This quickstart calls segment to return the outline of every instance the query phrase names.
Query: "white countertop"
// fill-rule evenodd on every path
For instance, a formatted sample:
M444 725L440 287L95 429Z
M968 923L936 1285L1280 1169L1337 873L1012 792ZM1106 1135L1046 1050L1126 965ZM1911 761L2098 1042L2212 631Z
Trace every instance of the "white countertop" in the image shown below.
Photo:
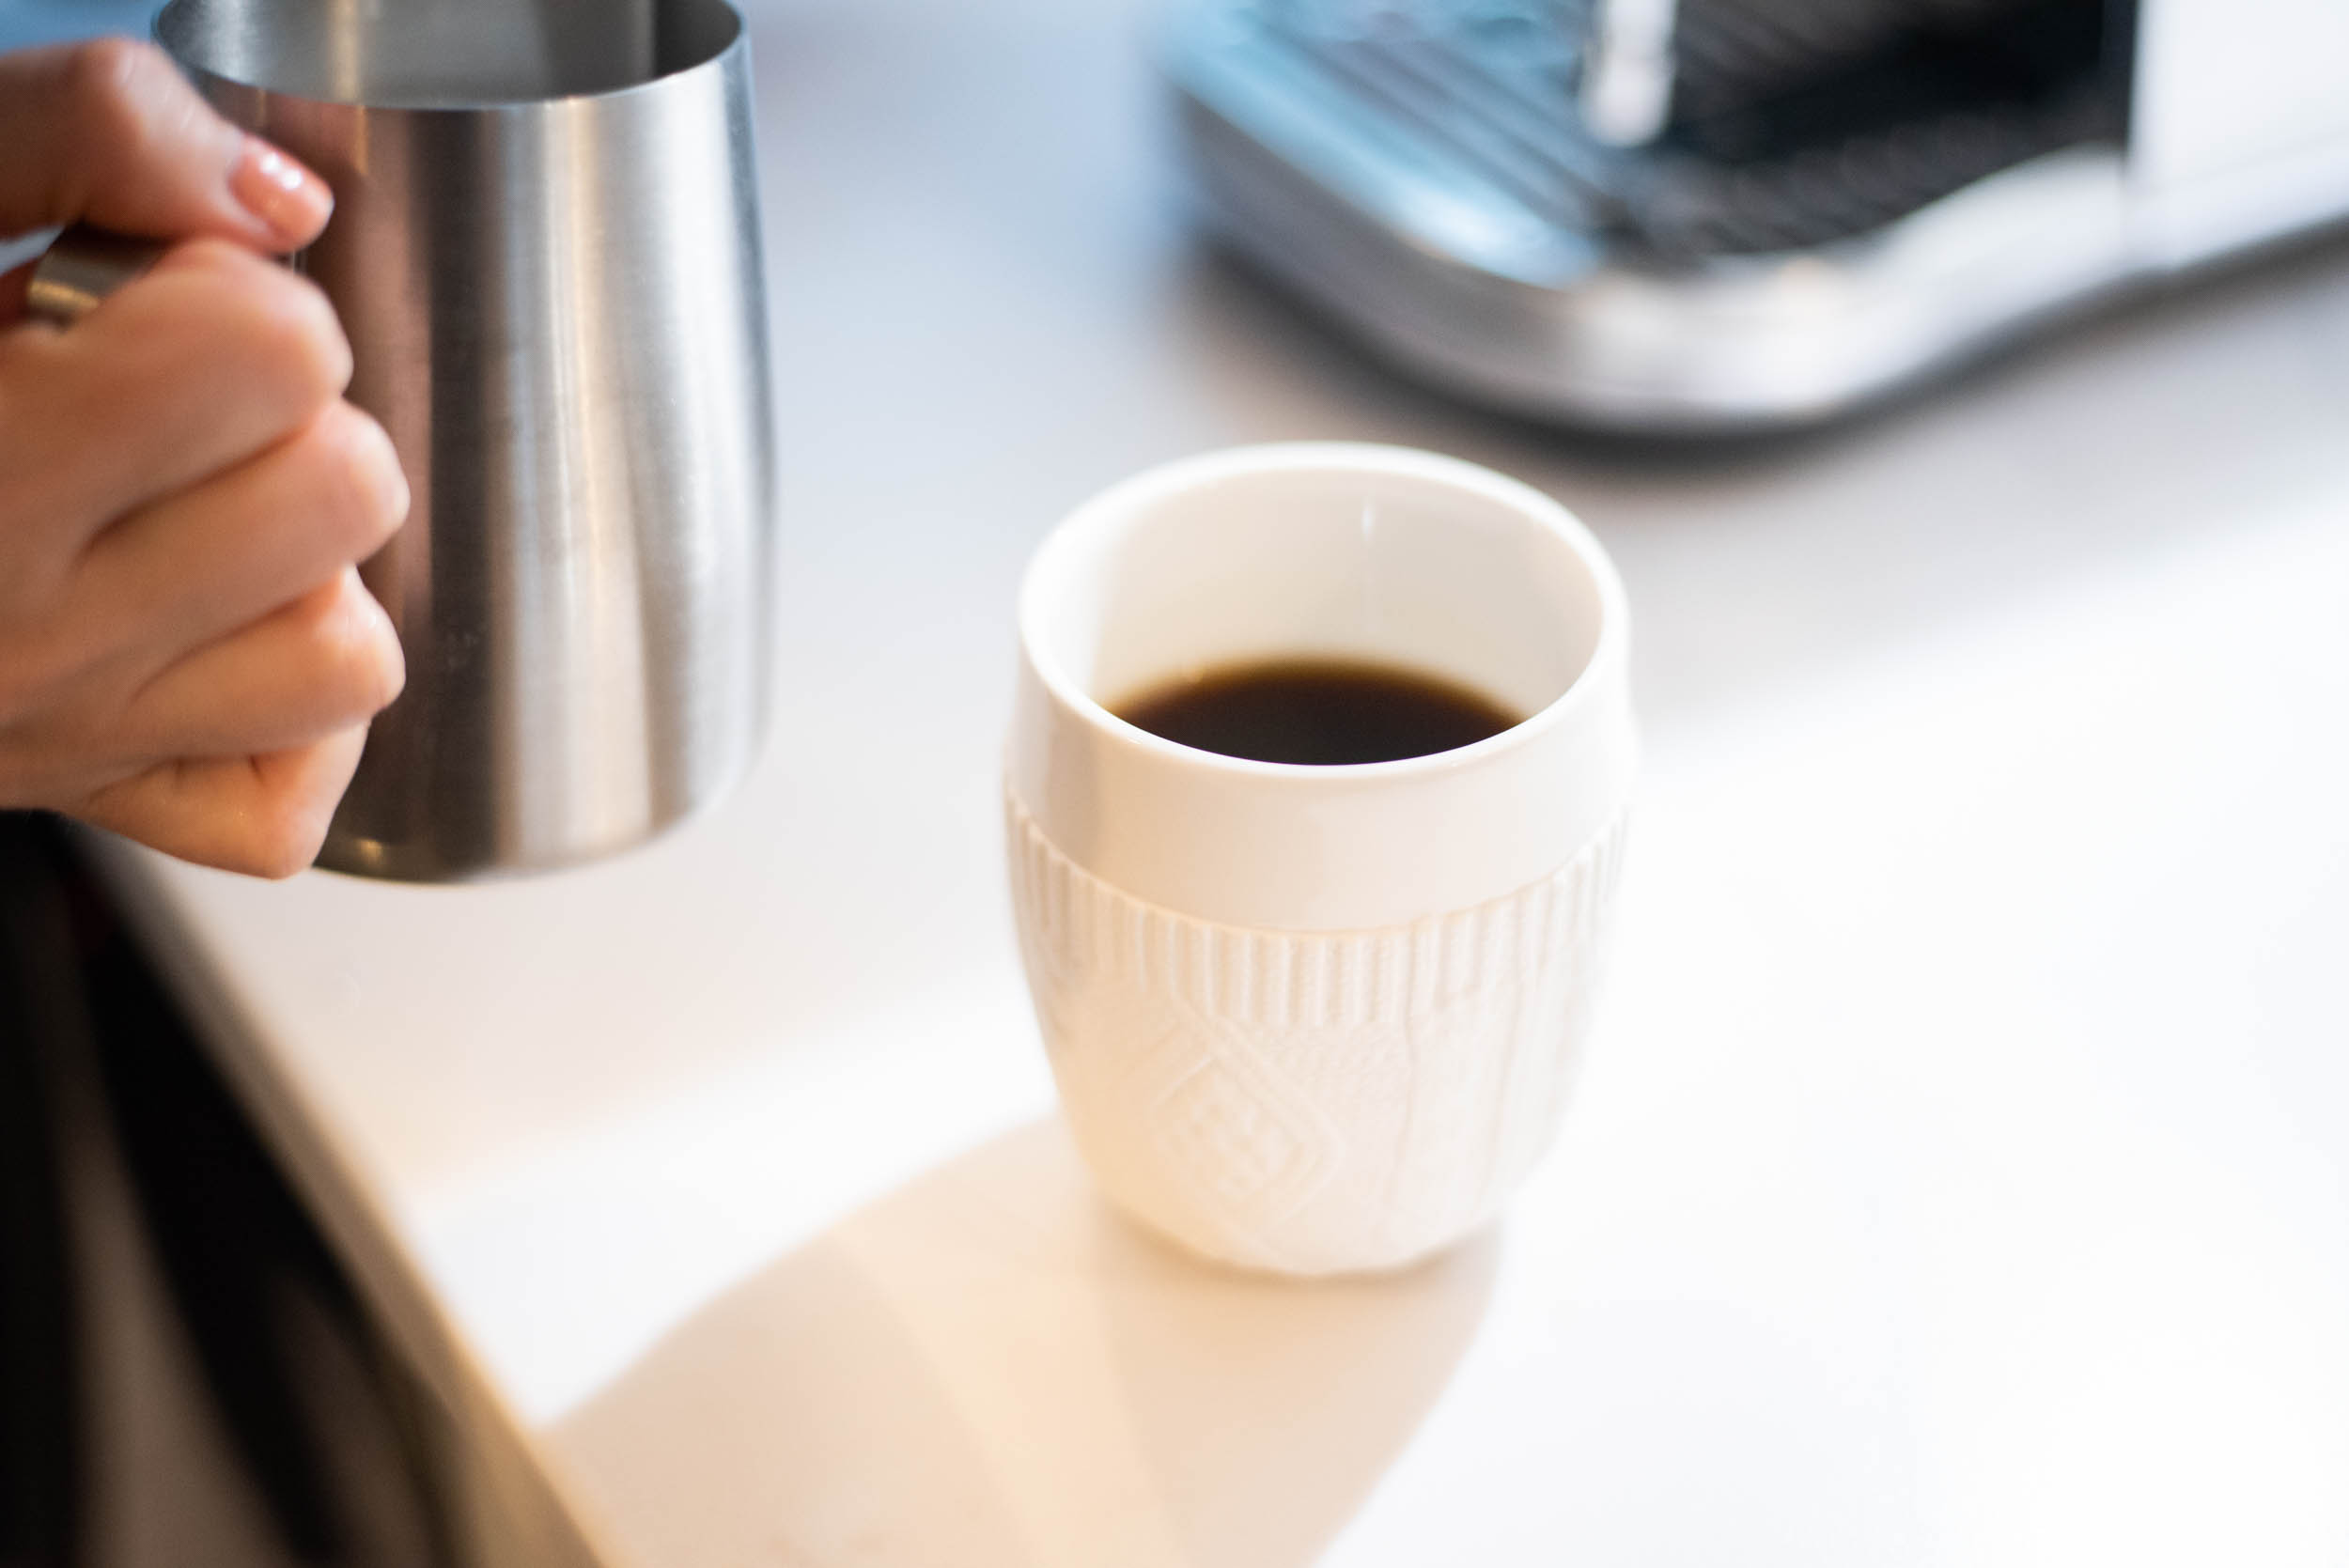
M1142 17L1123 6L790 0L754 18L786 474L778 719L762 769L728 804L652 847L588 871L478 889L241 881L130 853L116 859L235 1072L412 1357L611 1568L699 1565L1789 1564L2339 1563L2349 1557L2349 255L2335 244L2092 324L1854 429L1680 459L1487 421L1393 382L1191 243L1166 174ZM1011 594L1026 552L1073 502L1149 461L1224 443L1297 436L1398 440L1490 462L1565 499L1614 551L1629 587L1647 764L1615 975L1564 1137L1501 1232L1413 1276L1300 1288L1195 1267L1101 1211L1057 1127L1009 932L995 777L1012 676Z

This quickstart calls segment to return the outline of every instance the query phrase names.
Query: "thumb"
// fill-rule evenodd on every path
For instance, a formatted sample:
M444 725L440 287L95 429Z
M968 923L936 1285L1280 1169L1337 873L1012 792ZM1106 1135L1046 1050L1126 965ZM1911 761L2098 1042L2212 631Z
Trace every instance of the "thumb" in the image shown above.
M125 39L114 38L0 56L0 237L82 221L132 235L171 240L208 234L276 254L299 248L316 239L333 208L324 181L269 144L228 124L215 114L158 49Z

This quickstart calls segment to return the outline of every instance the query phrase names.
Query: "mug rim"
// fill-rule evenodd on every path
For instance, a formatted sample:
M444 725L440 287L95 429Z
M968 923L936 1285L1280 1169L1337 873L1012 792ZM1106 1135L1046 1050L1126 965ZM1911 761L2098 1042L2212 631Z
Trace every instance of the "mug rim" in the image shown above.
M1054 701L1109 737L1174 765L1197 767L1281 784L1397 781L1474 767L1493 756L1536 741L1589 703L1628 642L1627 598L1610 558L1585 524L1559 501L1532 486L1476 463L1427 450L1378 442L1289 441L1222 448L1161 463L1109 487L1066 514L1039 546L1023 575L1018 604L1019 637L1025 660ZM1384 761L1341 764L1299 764L1242 757L1183 744L1131 723L1091 695L1045 649L1043 596L1066 582L1047 579L1067 571L1065 562L1077 545L1113 532L1153 505L1209 483L1239 476L1317 473L1366 474L1423 480L1479 495L1557 536L1590 576L1601 611L1591 652L1563 690L1536 711L1493 735L1463 746Z
M177 46L166 33L166 23L202 8L210 0L169 0L156 11L148 28L151 40L186 72L227 86L285 101L377 113L408 115L528 113L560 105L602 102L653 90L677 80L723 66L729 57L746 50L749 29L744 11L734 0L690 0L722 12L728 30L723 42L688 64L609 86L572 92L405 101L397 98L328 98L294 91L223 71Z

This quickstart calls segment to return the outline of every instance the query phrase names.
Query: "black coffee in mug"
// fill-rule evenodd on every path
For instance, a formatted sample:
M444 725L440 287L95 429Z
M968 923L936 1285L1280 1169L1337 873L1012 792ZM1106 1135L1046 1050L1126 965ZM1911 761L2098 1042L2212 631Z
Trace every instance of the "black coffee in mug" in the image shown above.
M1445 678L1401 667L1346 660L1297 658L1233 665L1145 690L1112 709L1129 723L1180 744L1240 758L1290 764L1346 765L1391 761L1448 751L1487 738L1516 724L1521 718L1478 691Z

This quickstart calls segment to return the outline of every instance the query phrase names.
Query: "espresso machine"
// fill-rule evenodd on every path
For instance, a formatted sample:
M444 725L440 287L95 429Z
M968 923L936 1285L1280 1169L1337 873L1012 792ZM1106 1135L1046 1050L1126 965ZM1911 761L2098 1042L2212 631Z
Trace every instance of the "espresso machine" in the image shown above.
M2091 303L2312 230L2349 213L2349 3L2304 0L1188 0L1162 55L1179 107L1180 144L1206 223L1234 251L1399 369L1471 400L1554 423L1641 432L1712 432L1797 425L1844 412Z

